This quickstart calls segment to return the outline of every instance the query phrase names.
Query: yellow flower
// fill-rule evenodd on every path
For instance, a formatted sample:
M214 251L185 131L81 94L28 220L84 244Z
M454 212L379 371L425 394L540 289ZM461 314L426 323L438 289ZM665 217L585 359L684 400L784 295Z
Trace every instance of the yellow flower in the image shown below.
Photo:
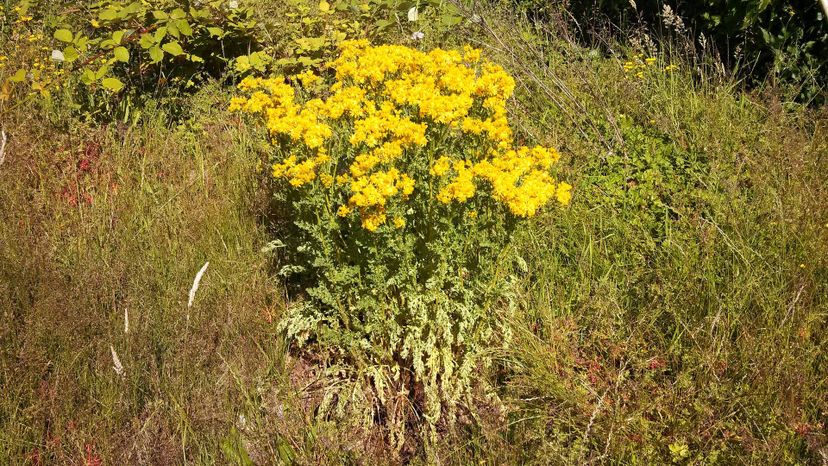
M304 72L297 75L296 76L300 81L304 87L309 87L320 80L321 78L315 75L310 69Z
M386 219L386 214L383 208L372 212L361 212L362 222L362 226L366 229L372 232L376 231L379 227L385 223Z
M475 63L480 61L482 53L481 49L475 49L469 46L464 46L464 55L463 57L466 62Z
M558 184L556 191L556 198L561 205L568 205L570 202L572 196L571 192L572 186L565 182L562 182Z
M332 190L326 193L348 201L335 212L340 216L347 216L357 209L363 228L374 232L387 221L387 209L406 211L417 183L424 182L439 203L496 202L506 206L514 216L531 217L553 200L566 205L571 200L571 185L554 181L549 170L561 157L556 150L542 146L515 148L506 105L515 88L515 81L503 68L484 59L480 50L466 46L462 51L437 49L427 52L396 45L371 46L366 40L344 40L339 44L340 56L330 64L335 73L335 82L326 88L311 70L291 77L245 78L238 86L243 96L232 98L229 109L251 115L262 121L274 144L287 154L272 166L272 175L297 189L305 189L309 196L318 195L306 187L318 177L321 185ZM417 180L412 176L432 153L450 147L427 167L432 180ZM623 67L643 77L644 60L638 56ZM323 0L319 11L331 11L331 4ZM397 229L405 219L395 215L392 222ZM442 147L429 140L435 134ZM310 93L323 96L307 100ZM477 210L467 214L475 219ZM298 93L297 82L305 89Z
M455 161L453 167L457 175L451 182L440 190L437 196L438 201L447 204L454 200L463 203L474 195L476 191L476 187L473 180L473 171L470 164L464 161Z
M328 13L330 10L330 4L326 1L322 0L319 4L319 11L323 13Z
M446 156L442 156L435 162L430 170L430 173L435 176L442 176L446 174L450 170L451 166L451 159Z

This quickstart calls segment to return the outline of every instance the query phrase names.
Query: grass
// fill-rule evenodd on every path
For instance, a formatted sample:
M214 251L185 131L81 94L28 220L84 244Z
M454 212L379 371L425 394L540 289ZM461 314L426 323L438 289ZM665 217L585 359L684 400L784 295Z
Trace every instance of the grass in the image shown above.
M566 179L576 186L572 208L539 217L515 238L517 261L500 266L514 281L513 344L497 353L498 368L487 376L492 389L477 398L462 429L444 434L435 456L442 464L755 464L819 464L828 458L828 300L828 121L824 109L806 109L779 101L773 89L746 93L729 76L694 73L688 60L673 74L654 72L642 81L623 73L624 48L609 57L571 44L560 31L535 30L508 11L495 8L479 12L485 22L440 35L427 33L427 46L476 43L518 78L519 88L511 116L527 139L561 147ZM62 112L30 106L1 116L9 137L0 182L0 462L18 464L153 464L390 463L398 461L384 443L382 431L361 431L313 414L325 388L317 384L312 362L293 359L275 328L284 306L284 285L274 278L269 257L262 253L271 219L258 167L262 148L246 126L223 110L231 93L214 83L188 99L188 119L170 126L163 109L148 109L136 126L91 126L70 118L42 119ZM209 261L191 309L186 304L194 276ZM116 375L109 346L116 350L126 374ZM124 310L129 314L129 333L124 332Z

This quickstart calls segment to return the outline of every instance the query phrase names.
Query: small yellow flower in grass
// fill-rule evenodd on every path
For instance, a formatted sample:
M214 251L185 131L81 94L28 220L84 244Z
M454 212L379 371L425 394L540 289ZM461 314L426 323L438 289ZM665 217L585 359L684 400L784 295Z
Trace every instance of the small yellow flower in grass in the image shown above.
M405 219L397 215L394 219L394 226L398 229L400 229L404 227L406 223Z
M319 8L320 12L325 13L331 12L330 11L330 4L326 1L322 0L319 4Z
M475 210L468 212L468 217L473 219L478 217L478 212Z
M331 175L327 174L321 174L320 173L319 178L322 184L327 188L332 186L334 181L334 179Z
M806 264L802 263L798 266L803 269L806 268Z
M645 63L650 66L656 63L657 59L653 57L652 57L645 59Z

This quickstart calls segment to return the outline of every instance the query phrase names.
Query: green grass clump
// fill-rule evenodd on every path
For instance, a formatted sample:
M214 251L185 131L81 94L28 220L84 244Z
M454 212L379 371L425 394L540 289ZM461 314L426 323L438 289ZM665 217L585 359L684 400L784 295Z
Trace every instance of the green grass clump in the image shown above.
M828 455L828 300L828 119L824 108L804 108L781 100L772 88L746 92L729 77L662 52L633 50L614 43L611 56L569 43L565 31L536 27L497 6L462 12L467 19L452 29L414 41L407 34L387 39L421 47L467 45L483 47L488 58L505 66L519 83L509 114L523 140L561 148L561 177L574 185L571 207L532 219L513 238L512 246L493 274L514 285L499 307L510 306L511 345L491 350L492 368L474 373L482 385L461 408L455 427L441 426L432 459L443 464L820 464ZM315 412L328 393L321 361L291 353L277 327L287 301L295 297L275 275L279 260L261 251L284 216L270 208L271 190L260 162L268 149L239 118L224 112L232 92L213 82L169 110L163 102L147 107L132 124L85 124L69 110L31 99L20 105L4 104L0 122L8 137L0 179L0 463L6 464L251 464L426 463L422 446L410 442L397 458L378 419L375 427L357 428ZM657 59L641 78L624 70L624 62L640 52ZM191 308L186 305L194 276L209 261ZM112 348L123 366L122 377L113 368Z

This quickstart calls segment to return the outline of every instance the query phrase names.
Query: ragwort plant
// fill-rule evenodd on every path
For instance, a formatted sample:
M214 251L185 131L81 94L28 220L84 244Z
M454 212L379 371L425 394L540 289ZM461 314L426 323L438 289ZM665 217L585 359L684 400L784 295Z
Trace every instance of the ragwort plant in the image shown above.
M463 52L437 49L425 53L405 46L371 46L365 40L342 42L339 57L330 64L336 78L332 84L308 71L291 77L247 78L240 85L246 96L233 98L231 109L255 116L266 128L273 145L272 174L277 184L276 198L287 206L296 229L274 243L286 250L282 274L302 276L309 284L304 298L293 305L280 325L294 345L306 348L325 360L329 377L337 379L323 401L320 412L341 415L350 413L366 427L378 419L389 428L391 442L400 449L413 416L422 416L425 432L432 439L439 421L453 424L458 407L469 403L474 371L491 363L486 351L508 340L508 331L496 309L501 309L506 283L494 276L494 265L507 254L510 234L519 221L535 215L553 201L569 204L571 185L557 180L551 168L559 159L558 151L545 147L515 147L505 105L514 90L514 81L501 67L481 58L481 51L466 47Z

